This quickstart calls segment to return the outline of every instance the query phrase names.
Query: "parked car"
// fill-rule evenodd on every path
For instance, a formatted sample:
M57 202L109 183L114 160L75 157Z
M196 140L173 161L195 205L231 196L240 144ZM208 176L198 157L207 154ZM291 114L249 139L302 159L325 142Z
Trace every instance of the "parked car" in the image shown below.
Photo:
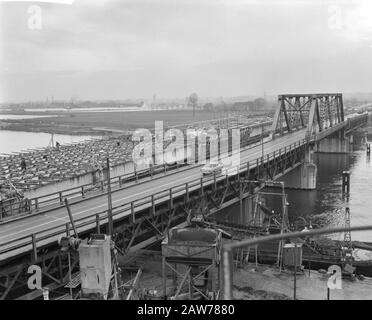
M207 175L217 173L221 173L223 168L223 164L221 162L214 161L207 163L201 170L201 171L203 175Z

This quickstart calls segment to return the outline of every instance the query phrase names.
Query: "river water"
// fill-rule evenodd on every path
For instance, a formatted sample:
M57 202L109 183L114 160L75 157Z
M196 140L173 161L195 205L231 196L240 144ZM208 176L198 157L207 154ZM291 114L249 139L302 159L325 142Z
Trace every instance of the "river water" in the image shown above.
M314 153L314 162L318 165L316 190L309 191L289 189L285 190L288 196L288 212L290 223L294 222L303 216L306 220L323 227L341 227L345 225L345 208L347 205L350 209L350 220L351 226L372 225L372 159L368 159L366 155L366 151L364 146L355 146L359 149L349 154ZM228 220L232 222L239 223L239 205L234 205L229 208L219 215L220 218ZM350 171L350 195L348 200L342 196L342 171ZM277 212L281 212L281 196L265 196L267 207ZM372 232L364 231L362 232L355 232L351 234L352 240L367 241L372 243ZM330 236L332 238L342 240L345 234L335 234ZM270 191L279 193L280 189L271 189Z
M13 152L17 152L26 151L27 149L31 149L47 147L51 145L52 135L48 133L44 133L24 132L20 131L0 130L0 155L9 154ZM66 144L75 143L93 138L90 136L80 136L72 135L54 134L53 140L55 145L57 140L61 145Z
M316 222L324 226L345 226L345 209L346 205L350 208L351 224L353 226L372 224L372 167L371 160L367 158L365 148L355 151L351 154L316 154L315 161L318 167L317 178L317 186L316 190L310 191L288 190L289 214L290 217L302 216L307 218L312 217L312 221ZM347 200L342 194L342 171L350 171L350 196ZM372 232L366 231L364 232L356 232L352 234L352 239L363 241L372 241ZM331 236L336 239L343 239L343 234Z

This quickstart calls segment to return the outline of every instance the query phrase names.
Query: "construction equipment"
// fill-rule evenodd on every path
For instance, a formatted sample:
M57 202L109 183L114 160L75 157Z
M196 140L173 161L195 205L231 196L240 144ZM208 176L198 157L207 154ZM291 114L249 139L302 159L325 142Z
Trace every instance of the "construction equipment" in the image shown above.
M162 243L163 267L163 293L164 297L170 296L170 298L175 300L182 299L190 299L188 300L202 299L211 300L218 299L220 287L220 274L219 270L220 266L221 232L218 230L207 228L200 228L196 226L182 228L174 228L170 230L169 235ZM166 270L167 266L171 271L173 280L173 285L167 293L167 283Z
M68 253L69 263L69 284L66 286L70 288L70 294L72 299L72 282L70 259L70 251L77 251L79 254L80 276L81 290L79 296L83 299L119 299L119 279L120 270L118 267L117 254L110 236L103 234L94 234L87 240L80 240L67 199L65 199L65 203L68 213L71 225L74 232L74 236L68 236L60 238L59 242L62 251Z

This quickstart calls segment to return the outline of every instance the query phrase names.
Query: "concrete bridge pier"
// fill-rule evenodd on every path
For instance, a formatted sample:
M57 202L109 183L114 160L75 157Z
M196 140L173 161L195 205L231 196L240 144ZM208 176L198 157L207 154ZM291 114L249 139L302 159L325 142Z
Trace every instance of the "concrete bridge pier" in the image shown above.
M253 220L254 202L254 196L249 196L241 200L240 206L241 210L241 219L240 223L244 224L248 224L249 223Z
M304 162L296 167L278 180L285 182L285 188L297 189L306 190L314 190L316 187L317 166L314 164L313 160L314 146L309 146L306 151Z
M328 137L316 142L316 152L321 153L349 153L353 151L354 141L354 134L350 133L346 134L346 131L343 129L338 132L333 134Z

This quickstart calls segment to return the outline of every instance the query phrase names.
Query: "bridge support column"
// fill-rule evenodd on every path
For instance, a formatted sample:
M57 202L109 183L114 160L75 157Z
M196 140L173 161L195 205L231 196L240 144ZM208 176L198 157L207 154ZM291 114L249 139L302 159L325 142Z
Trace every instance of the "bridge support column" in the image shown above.
M278 180L285 182L285 188L299 189L304 190L314 190L316 187L317 166L313 162L313 155L314 151L311 145L306 152L305 158L303 163L296 167L284 176Z
M256 195L251 195L241 200L243 201L242 202L242 211L243 215L239 222L238 223L247 225L249 224L253 224L260 225L264 222L266 215L266 214L256 203L256 199L257 201ZM260 203L265 201L263 199L259 199Z
M242 205L243 219L240 223L244 224L248 224L249 222L253 220L254 202L254 196L249 196L247 197L242 199Z
M349 153L353 151L354 139L354 138L353 134L350 134L346 135L344 130L342 130L338 133L330 136L317 142L316 151L316 152L321 153Z

